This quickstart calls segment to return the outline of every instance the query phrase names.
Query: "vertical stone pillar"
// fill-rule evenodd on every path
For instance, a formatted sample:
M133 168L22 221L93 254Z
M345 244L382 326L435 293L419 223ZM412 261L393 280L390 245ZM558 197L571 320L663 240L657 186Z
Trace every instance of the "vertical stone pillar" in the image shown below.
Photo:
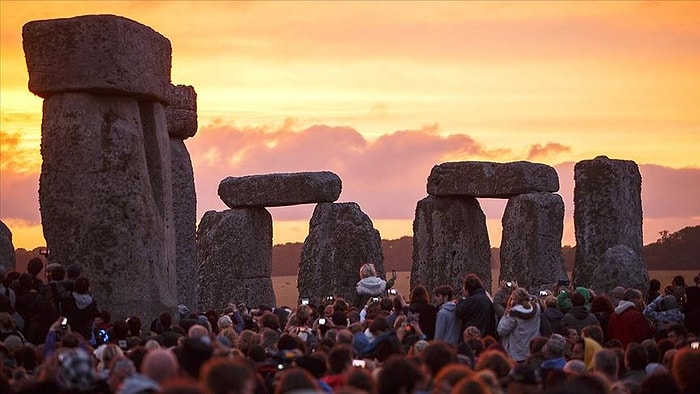
M634 161L614 160L601 155L594 159L581 161L574 166L575 187L574 192L574 218L576 242L576 256L573 277L575 285L590 287L599 278L593 277L594 271L603 263L604 255L608 249L618 245L627 245L638 257L637 262L643 266L641 184L641 175L637 165Z
M298 277L298 289L300 297L309 297L311 301L318 304L325 296L332 295L342 296L351 303L359 277L359 268L366 263L374 263L379 277L386 278L384 265L380 234L373 226L371 219L363 212L357 203L349 202L345 203L321 203L317 205L310 221L309 232L303 246Z
M509 198L502 220L502 240L500 250L500 258L501 262L499 282L504 281L517 281L518 285L529 289L532 294L537 294L533 291L543 285L555 284L557 280L567 278L561 246L563 230L564 206L562 198L557 194L543 192L523 194Z
M197 277L196 232L196 195L193 170L190 155L183 140L195 136L197 129L196 92L192 86L176 85L169 88L169 104L166 108L166 116L170 141L172 165L173 199L173 208L175 224L176 252L176 275L177 303L193 307L198 305L197 293L198 281L192 279Z
M272 262L272 219L270 213L264 208L237 208L220 212L209 211L204 214L197 231L199 300L198 310L205 311L210 309L221 310L230 302L239 303L244 302L249 306L257 307L262 304L275 307L276 302L271 278Z
M485 216L476 198L461 196L442 197L428 196L418 202L413 223L413 262L411 272L411 286L424 285L430 291L438 285L450 284L460 294L465 276L470 273L475 273L480 277L486 289L490 291L492 278L490 262L490 246Z
M16 261L15 251L14 246L12 240L12 234L9 228L0 220L0 267L4 268L6 272L8 272L15 269Z
M91 289L100 307L111 312L115 319L135 314L148 321L164 310L176 310L175 249L170 147L163 103L168 103L166 91L170 84L171 46L167 39L150 28L128 19L110 15L91 15L72 18L29 22L23 27L23 42L29 75L29 89L44 99L42 130L42 170L39 193L43 229L52 262L80 264L91 281Z

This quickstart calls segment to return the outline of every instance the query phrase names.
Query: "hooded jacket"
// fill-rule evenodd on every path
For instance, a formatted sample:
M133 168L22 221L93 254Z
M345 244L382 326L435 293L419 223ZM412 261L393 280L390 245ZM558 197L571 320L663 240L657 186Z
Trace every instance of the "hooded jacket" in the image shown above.
M353 306L360 308L363 308L369 299L374 296L383 296L386 290L390 289L394 285L394 280L385 281L379 277L374 276L361 279L357 284L354 298L353 299Z
M497 327L498 334L501 338L502 344L508 355L517 362L523 361L530 356L529 343L535 337L539 336L540 322L540 309L538 304L532 302L530 309L518 304L511 308L500 320Z
M609 318L608 325L608 339L617 339L621 341L624 349L629 343L634 342L640 343L644 340L650 338L652 334L651 329L647 321L640 311L636 307L634 303L626 300L621 300Z
M63 314L67 319L72 331L79 333L86 340L90 340L92 335L91 328L94 319L98 314L98 310L96 302L90 294L79 294L75 292L66 292L62 297Z
M648 305L644 308L643 315L651 320L655 324L658 331L664 330L669 326L673 324L684 324L685 316L678 307L674 297L665 297L660 295L656 298Z
M600 325L598 320L593 313L591 313L583 306L573 306L569 313L565 314L561 321L561 328L575 328L578 334L580 334L583 328L589 325Z
M461 321L457 318L455 313L457 304L452 301L448 301L440 306L436 319L434 340L441 340L445 342L456 346L459 343L461 331Z

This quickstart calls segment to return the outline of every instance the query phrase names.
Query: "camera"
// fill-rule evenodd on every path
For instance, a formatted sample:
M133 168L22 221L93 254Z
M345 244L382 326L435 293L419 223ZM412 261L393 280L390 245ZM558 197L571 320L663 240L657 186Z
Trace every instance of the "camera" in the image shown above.
M308 305L309 303L309 298L307 297L302 297L301 300L301 305Z
M67 318L63 318L60 324L60 326L61 330L66 331L68 327L68 320Z
M692 349L696 349L694 350L700 349L700 341L693 341L692 343L691 341L690 348Z
M354 359L352 362L352 365L353 367L364 368L366 367L366 363L365 360L358 359Z
M334 302L335 299L333 295L330 295L326 297L326 301L330 303Z
M397 293L396 289L390 289L386 291L388 292L387 293L390 295L396 295Z
M540 297L544 297L548 296L548 292L544 290L540 290L542 291L539 291L539 295Z
M514 283L510 281L507 281L506 283L506 287L510 287L509 288L513 287Z
M324 318L319 318L318 320L318 324L321 325L325 325L326 323L326 319Z
M98 332L98 336L102 344L103 343L108 343L109 341L109 336L106 330L102 329L101 328Z
M380 298L378 297L372 297L371 300L373 302L379 302L380 300Z

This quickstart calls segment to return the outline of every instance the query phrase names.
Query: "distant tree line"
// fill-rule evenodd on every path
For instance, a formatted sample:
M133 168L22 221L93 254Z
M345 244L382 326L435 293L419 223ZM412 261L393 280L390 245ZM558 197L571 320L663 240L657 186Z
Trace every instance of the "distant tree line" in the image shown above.
M700 270L700 225L683 228L675 233L661 232L661 237L655 242L644 246L644 258L648 270ZM411 271L413 247L412 237L406 236L395 240L382 240L382 245L384 257L384 266L386 270ZM303 244L298 242L275 245L272 252L272 276L290 276L297 275L299 262ZM16 249L16 269L25 273L28 260L34 257L44 257L39 254L40 248L38 247L30 251L22 248ZM562 250L567 270L572 270L575 258L575 247L569 246L563 246ZM500 259L500 248L492 248L491 259L491 267L498 267Z

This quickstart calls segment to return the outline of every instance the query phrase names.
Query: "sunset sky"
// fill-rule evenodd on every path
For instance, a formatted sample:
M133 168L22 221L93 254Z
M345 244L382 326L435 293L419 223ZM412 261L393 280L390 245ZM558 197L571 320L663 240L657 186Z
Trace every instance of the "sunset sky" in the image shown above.
M344 180L340 201L357 201L386 239L412 234L411 226L416 202L426 196L426 179L433 165L448 161L479 160L503 162L525 160L550 164L558 170L566 211L564 244L573 245L573 163L598 156L637 161L643 176L644 244L656 241L661 230L677 231L686 226L700 224L700 2L476 2L355 2L93 1L89 2L0 1L0 155L0 219L12 229L15 247L32 248L43 244L38 199L42 99L28 92L21 31L27 21L93 14L117 14L150 26L172 42L172 83L194 86L198 94L199 133L185 142L193 159L198 201L198 221L206 210L225 210L215 191L223 177L264 173L331 170ZM304 240L313 206L270 209L275 220L274 243ZM500 223L504 200L479 200L487 216L492 247L500 244Z

